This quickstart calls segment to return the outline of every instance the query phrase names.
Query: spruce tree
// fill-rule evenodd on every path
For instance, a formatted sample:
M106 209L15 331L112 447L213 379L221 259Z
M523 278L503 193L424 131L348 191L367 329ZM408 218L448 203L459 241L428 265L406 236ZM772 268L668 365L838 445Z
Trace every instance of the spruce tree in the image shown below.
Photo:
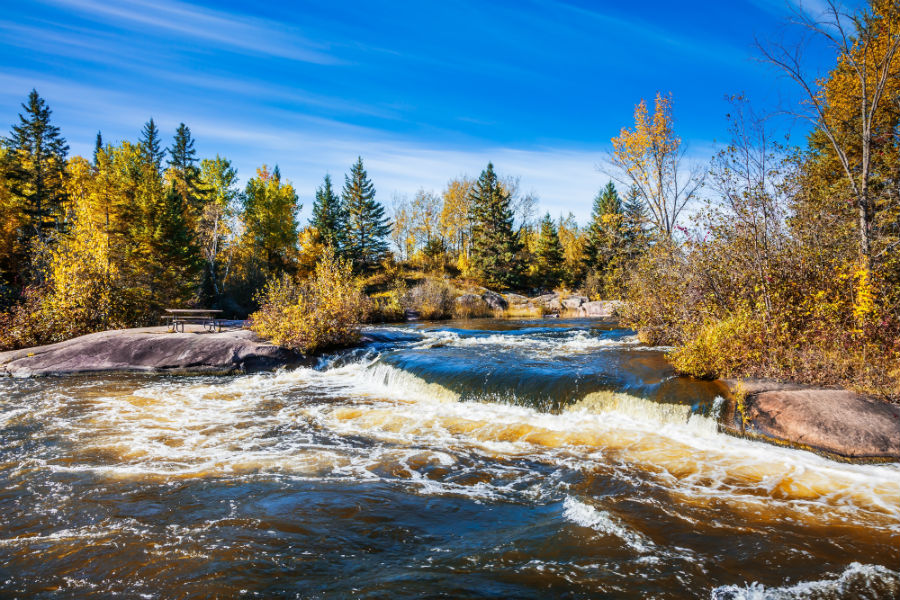
M375 189L365 170L360 156L357 161L351 168L350 174L345 176L345 181L342 193L342 210L346 218L346 239L344 255L353 261L354 266L360 270L376 264L387 251L387 238L391 229L389 221L385 216L384 207L375 200Z
M614 184L610 181L597 195L594 200L590 224L587 231L586 256L588 270L602 270L605 264L610 258L610 254L619 240L623 214L622 204Z
M103 144L101 131L98 131L96 137L95 142L95 146L93 154L93 160L92 164L96 169L98 166L98 159L103 147Z
M8 149L10 166L7 175L12 194L20 200L26 219L21 235L26 244L35 238L44 243L53 229L59 229L62 222L62 208L65 198L65 170L68 147L64 138L60 135L59 128L51 124L50 117L52 112L36 90L32 90L26 103L21 104L25 114L19 113L19 124L12 127L10 137L4 140L4 144Z
M346 217L340 200L333 190L330 175L326 174L322 185L316 189L315 198L312 209L312 217L309 224L315 227L322 241L333 248L339 255L344 246L346 230Z
M162 161L165 155L166 151L160 147L161 142L158 128L156 126L152 116L147 123L143 127L139 141L144 153L145 160L156 168L157 172L161 172L162 168Z
M629 191L623 206L624 220L623 232L625 245L628 251L629 255L635 257L647 243L647 225L649 217L646 205L637 187L632 187Z
M195 221L202 209L202 198L198 188L199 178L199 170L197 166L197 158L193 140L189 127L182 122L176 131L172 146L168 150L169 157L168 166L168 176L170 181L175 187L177 192L181 194L191 221Z
M159 203L155 207L153 241L153 261L155 280L154 292L158 302L165 304L183 305L193 298L200 270L199 250L194 241L194 234L184 218L183 198L173 185L169 185Z
M552 289L559 285L561 280L564 261L564 253L559 237L558 229L548 213L543 218L540 223L540 231L534 254L534 264L535 268L534 281L540 287L547 289Z
M498 179L490 162L470 190L469 195L473 220L471 259L472 265L486 284L499 287L514 287L520 284L523 267L520 254L522 250L519 239L513 229L513 214L509 195Z

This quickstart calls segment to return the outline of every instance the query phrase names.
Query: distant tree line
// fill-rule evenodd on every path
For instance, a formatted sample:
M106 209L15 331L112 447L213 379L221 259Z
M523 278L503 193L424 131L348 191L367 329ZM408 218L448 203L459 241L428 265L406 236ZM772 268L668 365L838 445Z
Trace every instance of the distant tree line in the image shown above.
M68 144L52 122L49 105L33 89L0 151L0 298L8 344L53 340L103 328L153 324L165 306L211 306L241 317L256 309L258 292L273 278L309 275L327 247L337 259L348 260L357 274L377 273L386 259L426 271L463 277L496 289L552 289L561 285L576 287L591 277L599 294L621 288L623 257L634 257L644 240L647 220L637 196L623 204L611 182L596 199L591 225L581 230L572 218L534 220L535 197L518 195L518 180L499 177L490 163L476 180L454 178L440 196L420 190L411 201L397 200L389 217L360 158L350 167L339 192L328 174L315 192L311 220L303 227L298 220L301 204L294 186L282 177L279 167L261 166L241 190L235 168L222 156L199 160L190 128L181 123L167 148L152 117L135 142L105 143L98 131L92 158L68 157ZM396 244L395 255L389 251L389 238Z

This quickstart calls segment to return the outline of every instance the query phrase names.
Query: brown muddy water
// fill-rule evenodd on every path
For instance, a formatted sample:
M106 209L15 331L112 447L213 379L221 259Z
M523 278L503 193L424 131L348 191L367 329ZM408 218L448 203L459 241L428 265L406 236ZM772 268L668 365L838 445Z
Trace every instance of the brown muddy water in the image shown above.
M713 384L673 377L660 349L641 346L631 332L599 321L478 321L371 328L365 347L323 358L317 367L235 377L107 376L0 380L0 596L26 598L766 598L900 598L900 465L844 465L809 453L729 437L716 431L722 402Z

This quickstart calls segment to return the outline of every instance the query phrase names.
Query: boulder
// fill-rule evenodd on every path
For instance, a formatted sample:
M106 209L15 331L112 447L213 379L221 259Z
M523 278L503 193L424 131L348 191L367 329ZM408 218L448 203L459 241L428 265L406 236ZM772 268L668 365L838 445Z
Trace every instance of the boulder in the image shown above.
M623 305L621 301L591 301L583 303L578 309L579 315L588 317L609 318L616 316L620 307Z
M576 310L588 301L588 298L584 296L571 296L562 300L562 306L569 310Z
M508 309L509 304L503 296L493 291L485 291L481 297L484 301L491 309L500 311Z
M267 370L290 364L304 363L306 359L299 353L265 342L251 331L240 329L217 333L168 333L166 327L146 328L100 332L79 337L56 344L0 353L0 373L18 377L125 371L183 373L228 373Z
M409 321L420 320L421 318L421 313L413 309L404 309L404 316L405 320Z
M479 305L483 302L481 296L474 294L463 294L455 299L455 303L460 306L475 307Z
M531 301L534 303L542 305L547 305L551 303L559 303L559 294L555 292L535 297Z
M530 304L530 300L525 296L513 293L508 293L503 295L504 297L510 305L515 306Z
M743 414L739 409L732 424L725 424L726 431L777 443L816 451L833 457L863 461L900 460L900 406L862 396L847 390L835 389L823 389L769 382L751 382L743 386Z

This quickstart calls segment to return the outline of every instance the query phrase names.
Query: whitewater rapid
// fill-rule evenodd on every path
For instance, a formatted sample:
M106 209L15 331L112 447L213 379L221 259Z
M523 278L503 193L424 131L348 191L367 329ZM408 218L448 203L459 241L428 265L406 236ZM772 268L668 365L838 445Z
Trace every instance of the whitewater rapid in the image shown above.
M610 547L629 573L646 569L693 587L715 570L702 541L682 532L671 540L660 522L669 522L668 531L703 531L717 549L724 536L750 540L767 531L787 531L788 555L816 554L809 545L820 534L847 537L827 558L856 547L888 547L900 541L900 465L849 465L805 452L724 436L716 425L723 399L712 397L703 402L659 402L672 375L652 373L648 357L661 349L644 347L629 331L593 330L562 324L552 331L539 325L494 331L375 329L367 333L376 341L365 348L328 357L315 367L227 378L138 377L57 382L2 382L9 394L0 402L0 430L33 430L50 443L34 445L27 437L5 436L0 472L9 487L38 476L48 481L32 510L17 504L15 515L44 514L79 501L84 491L65 482L86 478L95 487L196 486L212 480L240 487L269 478L283 486L370 486L440 502L541 507L541 527L565 528L566 536L582 536L588 546ZM864 579L876 589L898 589L900 574L870 557L858 555L839 571L818 571L791 585L768 585L749 578L711 576L703 594L718 598L840 597ZM53 516L54 527L31 529L7 522L0 543L14 561L18 551L33 552L37 545L69 547L77 541L161 536L136 516L75 525ZM183 548L189 537L225 521L219 516L209 524L171 524L171 536L153 543ZM542 573L573 568L572 581L593 562L578 559L564 569L536 549L525 571ZM579 376L574 382L557 373L555 386L534 391L522 383L534 370L567 369ZM613 371L607 380L590 369L627 365L636 375L627 380ZM546 395L567 397L552 411L538 401ZM595 380L623 383L618 389L592 389L589 383ZM511 367L499 384L498 367L506 360ZM195 559L216 553L194 548Z

